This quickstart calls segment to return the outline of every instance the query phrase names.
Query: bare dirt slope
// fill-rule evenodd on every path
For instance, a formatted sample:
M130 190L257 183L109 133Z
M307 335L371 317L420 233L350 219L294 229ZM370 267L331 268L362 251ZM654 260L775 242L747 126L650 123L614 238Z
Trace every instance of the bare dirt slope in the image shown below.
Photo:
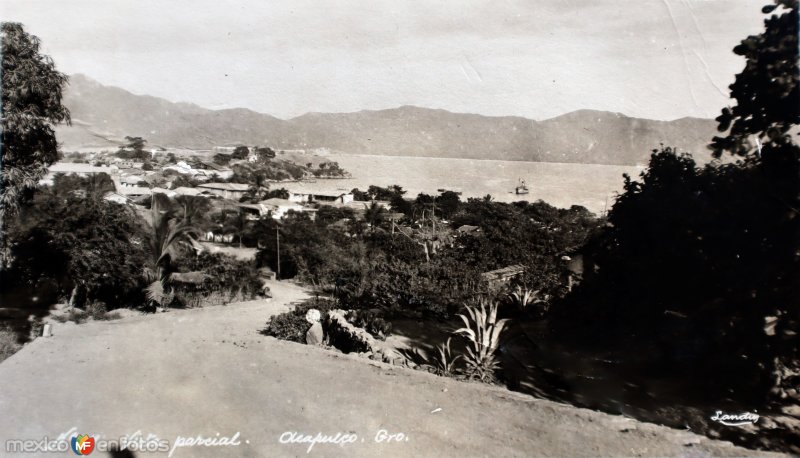
M299 287L285 283L273 285L274 299L130 318L115 321L57 325L51 338L39 338L0 365L0 440L53 438L69 430L112 439L140 431L170 441L170 448L179 436L211 438L237 435L238 445L179 447L172 456L306 456L309 444L281 444L288 431L309 435L347 433L356 435L355 442L346 445L316 444L309 453L321 456L753 456L759 453L676 430L532 398L493 387L461 382L270 338L257 334L269 315L288 309L288 304L306 295ZM376 435L382 430L406 435L398 442L376 442ZM135 456L156 456L139 452Z

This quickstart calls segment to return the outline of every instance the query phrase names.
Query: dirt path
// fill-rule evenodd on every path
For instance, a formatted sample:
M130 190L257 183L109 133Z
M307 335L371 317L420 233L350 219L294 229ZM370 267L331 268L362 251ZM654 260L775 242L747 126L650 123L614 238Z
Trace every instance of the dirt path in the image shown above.
M137 433L152 434L174 446L179 436L209 439L235 436L235 445L176 447L172 456L301 456L307 454L309 443L283 443L295 432L310 436L344 434L355 442L342 445L317 443L309 453L318 456L692 456L754 456L758 453L688 433L533 398L497 388L465 383L258 335L269 315L288 309L288 305L306 294L293 284L273 284L274 299L129 318L117 321L57 325L51 338L39 338L0 365L0 455L7 456L6 439L52 439L71 429L107 440ZM381 430L404 434L388 442L375 440ZM137 452L134 456L167 456L169 451L154 454Z

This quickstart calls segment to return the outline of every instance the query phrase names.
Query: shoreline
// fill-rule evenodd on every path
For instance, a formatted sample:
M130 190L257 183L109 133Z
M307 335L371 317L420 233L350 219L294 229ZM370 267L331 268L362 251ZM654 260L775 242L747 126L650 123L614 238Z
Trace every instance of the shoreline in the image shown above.
M547 161L534 161L522 159L502 159L480 158L449 157L443 156L427 156L421 155L417 156L401 155L389 155L358 153L332 152L325 155L319 155L312 153L305 153L307 154L322 157L342 156L357 157L382 158L396 158L446 160L462 160L466 161L499 162L523 163L534 164L548 164L574 166L578 165L585 166L620 167L633 167L642 169L647 168L648 164L609 164L586 162L569 162Z

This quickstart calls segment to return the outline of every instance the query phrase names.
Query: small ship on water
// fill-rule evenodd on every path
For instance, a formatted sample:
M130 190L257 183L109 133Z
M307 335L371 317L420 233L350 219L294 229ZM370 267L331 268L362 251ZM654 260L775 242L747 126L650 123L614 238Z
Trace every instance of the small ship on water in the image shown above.
M529 190L524 180L520 179L518 186L517 185L514 192L518 195L524 194L528 194Z

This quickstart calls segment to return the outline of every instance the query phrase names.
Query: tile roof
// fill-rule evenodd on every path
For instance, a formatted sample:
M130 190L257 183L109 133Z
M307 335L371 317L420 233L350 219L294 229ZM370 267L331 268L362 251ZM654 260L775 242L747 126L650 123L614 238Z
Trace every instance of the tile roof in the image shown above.
M199 188L213 189L233 191L237 191L241 192L246 191L251 187L247 184L235 183L221 183L213 182L211 183L206 183L198 185Z

